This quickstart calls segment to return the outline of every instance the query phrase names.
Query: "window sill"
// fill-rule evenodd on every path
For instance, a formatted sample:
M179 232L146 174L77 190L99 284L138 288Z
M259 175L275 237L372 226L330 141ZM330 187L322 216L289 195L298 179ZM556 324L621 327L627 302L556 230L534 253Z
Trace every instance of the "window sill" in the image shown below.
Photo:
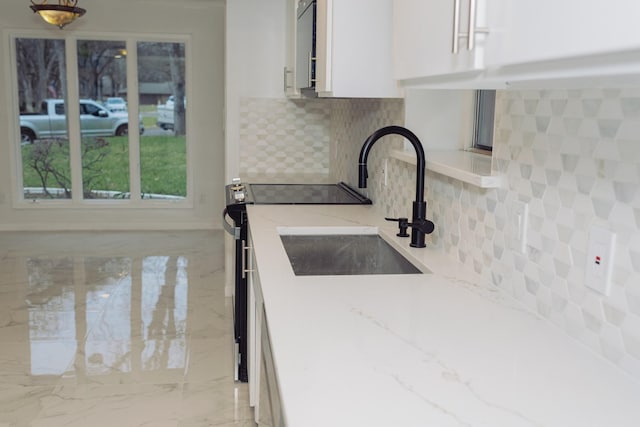
M491 157L487 155L465 151L434 151L426 153L426 169L458 180L482 188L499 188L505 185L505 177L502 175L493 175L491 171ZM399 160L415 165L416 161L414 153L397 150L392 150L390 156Z

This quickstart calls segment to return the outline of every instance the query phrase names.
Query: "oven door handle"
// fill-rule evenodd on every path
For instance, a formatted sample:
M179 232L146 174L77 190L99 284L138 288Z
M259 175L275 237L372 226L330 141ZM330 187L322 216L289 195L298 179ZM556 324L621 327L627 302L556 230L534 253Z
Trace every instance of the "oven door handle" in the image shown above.
M226 207L223 211L223 226L226 231L233 236L235 240L240 240L241 232L241 228L230 224L226 219L228 215L228 212Z

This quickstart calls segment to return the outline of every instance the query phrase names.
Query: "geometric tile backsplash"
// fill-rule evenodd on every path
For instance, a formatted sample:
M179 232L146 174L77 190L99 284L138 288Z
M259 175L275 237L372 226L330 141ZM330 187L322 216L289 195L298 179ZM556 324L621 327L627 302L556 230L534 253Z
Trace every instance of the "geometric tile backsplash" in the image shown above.
M240 103L240 145L239 150L241 154L240 169L241 176L252 175L266 175L286 171L292 174L328 174L329 168L330 117L331 105L321 100L299 100L252 98L241 98Z
M498 189L483 189L428 171L425 188L429 217L436 225L436 231L427 237L427 243L437 246L478 276L478 280L492 284L508 292L533 311L640 381L640 89L613 89L498 91L492 169L506 175L507 187ZM275 123L274 111L287 112L288 136L303 128L307 119L313 126L324 143L305 147L304 159L296 160L329 176L357 186L357 158L362 143L371 132L383 126L403 123L404 105L402 100L351 99L277 100L243 100L244 115L250 116L256 111L269 117L265 123ZM409 216L415 188L415 167L386 155L389 150L402 144L398 141L376 145L369 158L369 184L366 192L384 216ZM585 287L586 253L590 227L595 224L610 229L617 234L614 270L610 295L605 296ZM241 139L252 154L241 160L241 168L254 168L266 163L276 167L285 160L264 161L265 146L257 146L269 136L252 136L255 117L242 122ZM513 247L511 226L513 204L519 201L529 205L528 243L524 255ZM382 163L387 161L388 186L380 186ZM282 135L275 144L283 150ZM251 164L251 156L260 160Z
M493 168L506 174L509 186L505 191L499 190L495 217L507 219L510 205L514 200L528 202L530 211L529 242L525 256L502 250L499 257L493 256L482 267L496 285L509 290L527 305L577 339L636 377L640 377L640 91L636 89L589 89L585 90L507 91L499 93ZM616 232L617 238L611 293L606 297L585 287L586 255L589 230L592 225L599 225ZM495 240L505 242L506 237L497 231Z

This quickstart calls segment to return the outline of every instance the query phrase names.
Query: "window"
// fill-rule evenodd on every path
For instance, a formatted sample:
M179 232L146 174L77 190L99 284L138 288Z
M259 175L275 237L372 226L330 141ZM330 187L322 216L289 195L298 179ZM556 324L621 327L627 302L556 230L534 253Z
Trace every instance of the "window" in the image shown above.
M116 95L123 89L127 88L126 72L127 68L126 59L121 53L126 50L126 41L102 40L77 40L77 65L80 106L81 146L83 199L121 199L130 197L130 152L132 145L128 133L130 119L126 113L109 112L106 108L98 104L110 96Z
M35 199L42 198L71 198L70 178L71 172L69 158L69 142L64 136L69 132L63 106L67 87L64 63L66 52L64 40L59 40L28 38L18 38L15 42L16 50L17 86L19 103L22 169L22 178L25 198ZM47 99L60 99L59 103L49 103ZM55 116L47 117L48 112L55 112ZM42 143L34 144L38 139Z
M156 129L153 133L147 132L140 138L140 158L141 192L145 200L161 197L187 197L186 153L186 102L173 102L174 99L186 100L185 85L185 44L166 42L139 42L137 46L140 115L152 120L148 124ZM148 105L146 100L148 96L143 89L150 83L155 81L166 88L165 93L170 96L161 99L164 103L158 104L153 100L153 104Z
M491 151L493 146L493 136L495 109L496 90L477 90L475 98L475 111L473 135L473 148L484 150Z
M66 39L14 37L15 78L19 105L20 141L19 159L24 200L40 201L51 200L77 204L93 199L126 201L130 205L138 207L148 199L179 201L187 198L187 184L186 47L185 41L95 40L75 39L71 36ZM158 124L161 107L168 118L162 128ZM106 100L121 100L117 108L110 106ZM167 105L168 97L185 100ZM136 52L132 59L128 52Z

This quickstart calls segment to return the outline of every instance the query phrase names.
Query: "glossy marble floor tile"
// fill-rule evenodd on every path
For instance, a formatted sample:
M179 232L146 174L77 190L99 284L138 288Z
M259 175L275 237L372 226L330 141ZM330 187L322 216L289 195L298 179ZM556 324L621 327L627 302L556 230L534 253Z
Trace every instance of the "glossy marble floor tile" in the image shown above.
M253 426L253 412L248 403L248 387L233 381L232 324L231 298L225 297L224 240L223 232L100 232L30 233L0 232L0 427L114 427L154 426L158 427Z

